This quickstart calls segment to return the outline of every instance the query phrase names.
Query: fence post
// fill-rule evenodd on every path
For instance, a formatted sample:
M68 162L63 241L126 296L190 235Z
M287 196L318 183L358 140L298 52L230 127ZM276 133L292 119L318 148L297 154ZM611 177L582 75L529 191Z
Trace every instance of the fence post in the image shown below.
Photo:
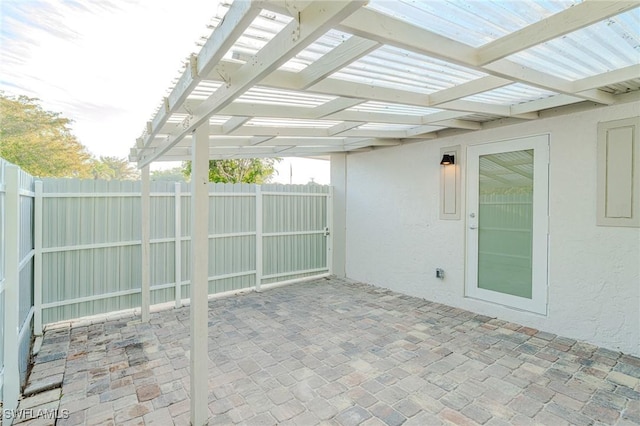
M5 259L5 289L3 325L4 329L4 373L3 410L17 410L20 388L19 365L19 285L20 241L20 169L14 165L8 165L5 170L5 242L6 246ZM8 424L12 424L12 420L8 419Z
M175 307L178 308L182 306L181 285L182 278L181 263L181 242L182 244L181 235L181 183L176 181L174 195L175 205L175 244L175 252L174 250L175 261L174 265L175 269Z
M263 197L261 187L260 185L256 185L255 191L256 195L256 209L255 207L256 215L256 252L255 267L256 271L255 284L255 289L257 292L261 291L261 284L263 273L263 221Z
M42 335L42 265L43 211L43 181L35 181L35 187L34 210L34 247L35 251L34 256L34 333L37 337Z
M329 274L333 276L333 240L335 231L333 224L333 186L329 186L329 193L326 199L326 208L327 222L328 234L326 243L327 245L326 253L327 257L327 266Z

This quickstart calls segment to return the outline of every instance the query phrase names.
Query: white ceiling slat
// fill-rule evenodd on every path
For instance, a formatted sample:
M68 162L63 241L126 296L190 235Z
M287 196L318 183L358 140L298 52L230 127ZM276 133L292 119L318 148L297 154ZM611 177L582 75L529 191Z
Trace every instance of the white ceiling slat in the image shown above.
M352 36L303 70L299 72L299 89L305 89L314 84L338 70L366 55L380 46L377 42L355 36Z
M371 146L395 146L403 144L399 139L392 139L374 138L372 139L364 139L351 141L347 141L344 145L352 147L358 146L362 147Z
M336 1L329 2L318 1L313 3L300 12L299 16L300 22L293 21L272 39L267 44L264 48L257 52L252 61L243 65L233 77L230 84L222 86L195 110L193 118L188 124L178 129L168 136L165 142L154 150L153 154L144 158L139 162L139 166L144 166L165 152L174 144L206 120L213 113L229 104L237 97L299 52L337 23L365 4L364 0L344 1Z
M338 124L328 129L328 132L329 136L334 136L344 132L351 129L356 128L361 125L366 123L364 122L345 122Z
M571 95L575 95L579 97L601 103L610 104L614 102L613 98L606 93L596 94L587 94L582 96L572 91L572 82L538 71L523 66L505 59L486 65L484 68L490 71L526 84L529 84L549 90Z
M251 117L241 116L236 116L231 118L226 122L222 126L222 134L230 134L239 127L243 125L252 118Z
M630 66L614 70L601 74L575 81L572 84L572 91L577 92L603 87L620 83L636 79L640 77L640 64Z
M283 118L312 119L316 118L314 114L315 108L308 108L285 105L273 105L241 102L237 101L223 108L219 113L222 115L239 116L262 117Z
M442 121L455 119L463 117L470 114L465 112L449 111L444 111L436 113L427 115L421 117L421 124L429 124L436 123Z
M443 129L444 127L429 125L422 125L406 130L405 133L406 133L405 138L419 137L423 138L425 137L429 137L429 133L435 132Z
M362 111L343 111L322 117L331 120L365 122L372 122L394 124L422 124L420 116L405 115L394 113L382 113Z
M429 107L428 96L423 94L396 89L358 83L335 79L328 78L306 89L313 92L338 95L338 96L362 98L379 101Z
M455 119L446 120L435 122L432 124L440 125L446 127L461 129L474 130L478 130L482 129L482 124L477 122L465 120Z
M512 115L509 107L504 105L486 104L478 102L465 100L456 100L441 104L437 107L448 109L451 109L459 111L465 111L471 113L476 113L498 115L506 117Z
M295 127L249 126L242 126L235 130L233 136L262 136L285 137L326 137L333 136L331 129L323 128ZM364 129L363 129L341 130L340 137L383 138L402 138L408 136L405 130Z
M313 118L321 118L344 110L349 108L360 104L367 101L364 99L340 97L336 99L328 102L313 109Z
M547 18L484 45L478 48L476 65L484 65L490 63L526 49L585 27L632 9L639 6L637 1L584 1Z
M459 99L498 88L513 84L513 81L499 77L491 76L486 76L450 88L433 93L429 95L429 104L435 106L450 101Z

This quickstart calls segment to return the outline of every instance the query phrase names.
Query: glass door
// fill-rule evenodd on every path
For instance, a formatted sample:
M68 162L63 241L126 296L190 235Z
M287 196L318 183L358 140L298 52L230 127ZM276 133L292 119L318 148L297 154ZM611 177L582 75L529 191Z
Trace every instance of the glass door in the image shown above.
M467 273L466 292L467 296L501 304L519 309L546 314L547 296L548 181L548 135L539 136L468 147L467 156L468 171L467 200Z

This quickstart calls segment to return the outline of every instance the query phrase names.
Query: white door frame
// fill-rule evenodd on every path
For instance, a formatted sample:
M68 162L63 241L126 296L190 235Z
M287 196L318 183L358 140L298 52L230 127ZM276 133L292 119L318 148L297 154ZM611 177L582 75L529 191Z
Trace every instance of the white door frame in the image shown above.
M465 291L465 296L502 305L512 308L547 315L548 254L548 219L549 145L549 134L516 139L468 146L466 159L467 165L467 190L466 217L467 261ZM532 250L532 298L529 299L486 289L478 288L478 224L479 180L479 158L483 155L524 150L534 149L533 235Z

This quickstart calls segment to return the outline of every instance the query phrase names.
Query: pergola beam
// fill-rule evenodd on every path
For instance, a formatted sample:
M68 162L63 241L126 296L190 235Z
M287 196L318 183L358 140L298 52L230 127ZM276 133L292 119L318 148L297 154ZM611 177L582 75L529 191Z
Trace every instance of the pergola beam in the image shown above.
M183 104L187 97L200 81L202 76L208 74L211 70L231 47L260 12L260 2L254 1L239 1L232 4L224 19L208 39L197 56L191 56L189 63L177 83L171 91L170 95L166 98L150 124L150 130L144 142L145 146L154 137L158 129L164 125L172 113Z
M299 79L299 88L303 90L316 83L353 62L375 50L381 45L374 41L353 36L342 43L298 73Z
M636 79L640 78L640 64L637 64L611 71L574 81L572 84L572 89L574 92L578 92L595 89Z
M460 99L509 85L514 83L513 81L504 78L492 76L486 76L480 78L439 91L429 95L429 104L432 106L436 106L451 101Z
M350 98L341 97L325 103L317 107L313 108L312 117L315 118L322 118L327 116L333 114L340 112L363 103L367 101L366 99Z
M243 64L230 81L216 90L211 96L196 108L192 117L168 136L163 144L156 148L152 154L142 159L138 164L143 166L164 153L173 145L204 122L212 115L229 104L235 99L317 39L329 29L366 3L364 0L347 1L343 0L327 2L320 1L312 3L299 13L299 22L294 20L275 36L259 51L255 54L251 61Z

